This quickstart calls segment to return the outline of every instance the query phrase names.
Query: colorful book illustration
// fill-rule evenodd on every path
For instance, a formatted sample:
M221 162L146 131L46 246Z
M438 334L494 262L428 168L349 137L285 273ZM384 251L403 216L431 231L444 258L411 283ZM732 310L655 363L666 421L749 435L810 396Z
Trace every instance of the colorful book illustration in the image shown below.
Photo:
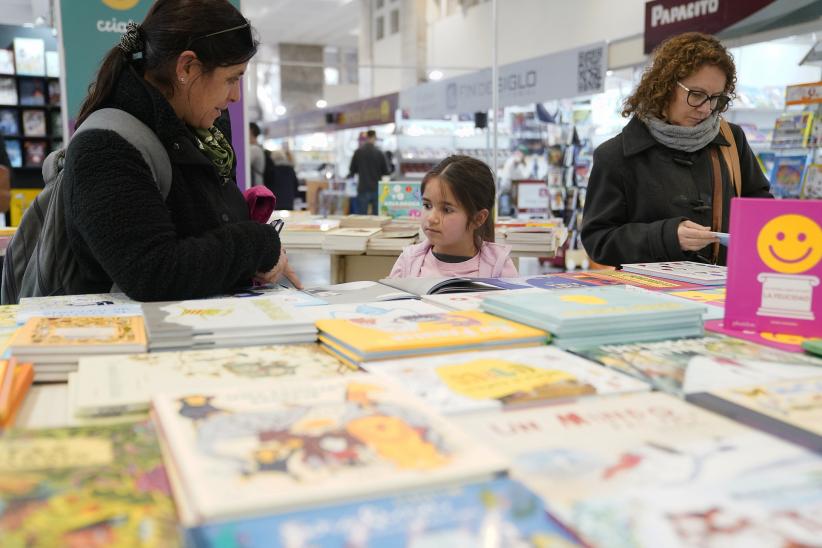
M368 318L321 320L317 322L321 341L354 362L393 358L403 356L459 351L483 347L544 344L549 337L544 331L477 311L457 311L384 318Z
M700 356L691 359L685 371L682 390L685 395L716 390L736 388L754 384L777 382L784 380L801 379L822 376L822 360L815 364L804 365L798 364L788 365L781 363L744 359L717 358Z
M691 290L684 290L668 291L667 294L670 295L724 309L726 294L726 287L717 287L715 288L706 288Z
M779 154L775 156L773 168L770 174L771 192L775 197L782 198L797 198L801 195L803 173L807 162L807 155L803 154L799 155L785 155Z
M756 331L752 329L732 329L728 328L726 322L722 320L715 319L704 322L706 331L717 333L767 346L788 352L798 353L802 353L802 343L808 339L801 335L781 333L776 333L768 331Z
M693 395L688 399L696 404L729 417L735 420L808 448L822 454L822 374L815 377L804 378L707 391Z
M724 326L730 329L801 335L807 337L822 336L822 226L822 200L766 200L741 198L731 201L731 233L736 235L728 257L729 271Z
M128 298L124 293L99 293L95 294L69 295L42 297L30 297L20 299L19 309L17 313L17 323L22 324L33 317L110 316L142 316L142 309L140 303Z
M152 406L180 484L175 493L186 527L219 520L254 517L286 510L299 510L310 506L433 486L488 479L508 466L506 461L427 409L423 403L407 395L402 388L370 375L358 374L343 377L259 384L257 388L155 396Z
M509 479L498 479L492 481L442 488L423 493L402 494L371 500L278 515L191 528L187 532L187 539L192 546L242 546L246 548L292 548L296 539L300 539L298 546L317 548L330 548L362 546L410 547L415 546L467 547L490 546L540 546L556 548L568 548L581 545L577 539L547 516L541 500L521 484Z
M620 545L637 546L632 540L645 532L642 522L628 521L619 535L606 542L603 529L613 532L610 513L632 510L607 504L607 513L598 513L592 508L613 498L630 497L638 503L654 503L659 497L684 491L691 495L681 502L692 504L706 496L716 496L717 510L723 513L736 508L747 508L746 493L759 492L758 500L751 501L755 511L746 518L770 510L767 493L771 487L781 490L780 496L790 501L785 509L798 511L800 515L814 516L816 526L822 525L819 512L822 495L822 457L698 407L660 393L640 393L606 398L590 398L571 404L562 404L531 409L461 416L454 419L469 432L502 451L513 460L511 475L542 496L552 513L594 546L612 546L614 539L621 539ZM638 546L659 546L665 536Z
M11 136L16 137L21 135L18 113L17 109L0 109L0 133L5 137Z
M13 44L16 72L18 75L33 76L45 76L45 44L43 40L38 38L26 38L18 37L13 39Z
M803 179L801 195L802 199L822 199L822 163L811 163L806 169Z
M512 290L505 289L499 292L489 292L485 291L475 292L466 292L426 295L422 296L422 300L449 310L479 310L483 300L490 295L502 296ZM515 290L518 292L540 292L545 290L534 287L529 287Z
M374 302L365 302L342 304L332 304L320 306L304 307L300 310L305 315L315 321L327 319L344 319L351 320L358 319L366 322L370 319L383 323L389 322L404 316L435 314L442 313L444 309L438 305L416 299L403 299L397 300Z
M0 449L0 536L3 546L95 546L104 541L106 545L125 546L167 547L177 545L177 518L155 433L149 422L114 427L66 428L10 432L5 434Z
M468 352L389 361L368 362L362 366L373 374L389 377L442 413L447 414L507 408L512 406L542 404L584 397L650 390L648 384L573 355L552 346L529 348Z
M69 353L85 354L127 352L140 352L146 350L147 343L143 320L138 316L124 317L86 317L38 317L30 318L17 332L11 342L12 353L30 356L45 356L54 354Z
M27 137L45 137L47 133L46 126L46 114L44 110L23 110L22 114L23 126L23 135Z
M659 278L668 279L701 285L725 285L727 277L727 268L723 266L686 261L675 261L671 262L641 263L625 264L621 266L624 271L653 276Z
M107 415L147 411L152 395L161 392L187 390L208 390L228 386L255 386L263 379L278 379L290 377L310 378L343 374L352 370L314 344L304 344L216 349L201 351L167 352L100 357L85 357L80 359L76 380L76 391L73 415L84 416Z
M327 304L340 304L385 301L416 298L413 294L390 287L375 281L355 281L346 283L303 289L303 292L315 297Z
M732 363L739 361L755 361L781 364L788 368L795 365L822 366L822 360L809 356L779 350L737 338L714 335L709 335L704 337L629 344L604 345L575 351L579 355L650 383L657 389L676 395L684 394L683 387L689 364L695 357L707 357Z
M702 288L703 285L645 275L621 270L599 270L583 272L569 272L551 275L561 279L565 278L597 285L629 285L648 289L665 291L674 290L697 289Z

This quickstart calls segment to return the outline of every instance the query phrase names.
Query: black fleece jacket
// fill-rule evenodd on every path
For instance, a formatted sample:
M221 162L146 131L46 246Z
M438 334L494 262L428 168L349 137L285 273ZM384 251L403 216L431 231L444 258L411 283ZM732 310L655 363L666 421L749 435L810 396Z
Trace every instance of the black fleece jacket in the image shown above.
M172 168L172 185L165 203L148 167L138 150L115 132L106 130L88 130L72 139L67 154L62 188L69 240L81 266L78 278L69 289L72 294L109 291L114 283L130 297L142 301L187 299L224 293L247 283L256 272L268 271L277 263L281 244L273 227L250 221L247 206L233 178L222 178L197 144L193 134L177 116L163 95L130 68L122 74L106 106L125 110L143 122L156 133L168 152ZM230 140L228 120L220 118L217 124Z

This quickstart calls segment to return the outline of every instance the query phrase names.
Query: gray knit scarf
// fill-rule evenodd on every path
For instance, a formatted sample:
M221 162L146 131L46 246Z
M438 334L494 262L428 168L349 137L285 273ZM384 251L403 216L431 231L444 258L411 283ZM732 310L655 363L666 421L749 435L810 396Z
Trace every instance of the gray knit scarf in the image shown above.
M693 152L701 149L711 143L720 131L720 118L718 114L713 114L694 127L687 127L670 124L651 115L646 114L641 119L644 123L655 140L665 146L677 150L688 152Z

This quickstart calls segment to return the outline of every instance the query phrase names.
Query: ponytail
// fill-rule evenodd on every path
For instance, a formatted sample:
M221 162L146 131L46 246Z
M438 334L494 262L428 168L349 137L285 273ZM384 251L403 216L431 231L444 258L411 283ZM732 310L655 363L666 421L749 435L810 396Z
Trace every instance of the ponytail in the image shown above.
M76 123L78 126L93 112L101 108L103 104L111 95L121 74L128 66L129 61L126 58L126 54L122 51L118 45L111 49L107 54L100 66L96 78L89 86L87 95L80 108Z

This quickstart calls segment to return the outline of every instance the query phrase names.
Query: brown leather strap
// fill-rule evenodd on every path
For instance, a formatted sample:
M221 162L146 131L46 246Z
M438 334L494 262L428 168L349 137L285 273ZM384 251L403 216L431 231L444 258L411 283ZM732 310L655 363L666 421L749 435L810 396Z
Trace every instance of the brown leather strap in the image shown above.
M724 119L720 119L720 130L722 134L730 144L730 147L721 146L720 148L734 188L736 197L741 196L741 169L738 150L736 142L729 124Z
M722 232L723 194L723 183L721 175L721 171L717 149L719 147L710 147L710 156L712 168L713 191L712 204L712 231L718 232ZM713 257L713 263L717 264L719 256L719 248L720 244L717 242L712 243Z

